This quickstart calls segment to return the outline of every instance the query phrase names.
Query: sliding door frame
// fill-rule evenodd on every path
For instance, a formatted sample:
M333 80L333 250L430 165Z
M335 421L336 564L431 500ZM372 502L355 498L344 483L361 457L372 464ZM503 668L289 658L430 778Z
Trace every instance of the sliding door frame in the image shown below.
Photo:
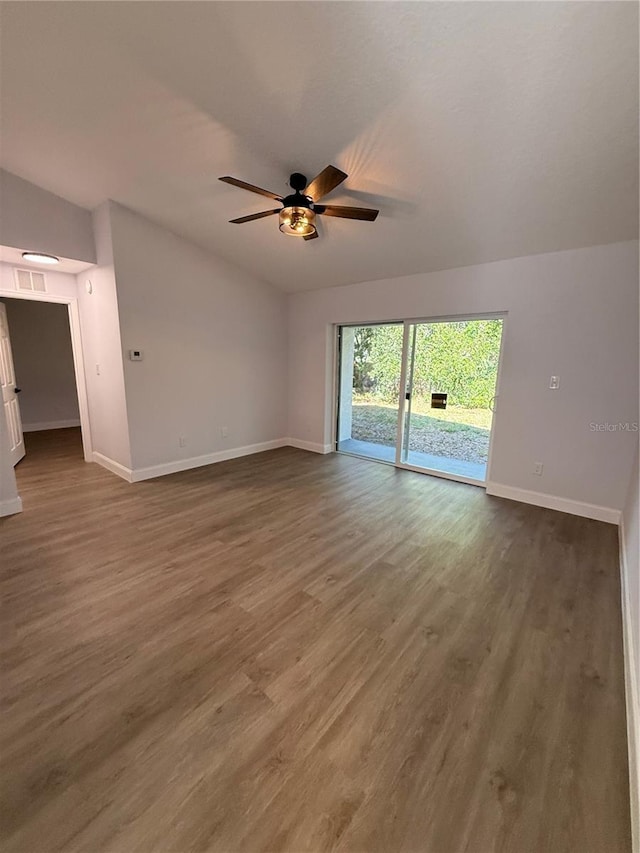
M457 315L445 315L399 320L354 322L335 324L335 338L334 353L335 365L331 404L333 419L332 446L335 451L362 458L368 458L354 454L338 450L338 421L340 409L340 380L341 328L403 324L403 341L399 387L398 418L396 437L395 463L372 458L369 460L399 468L485 488L490 478L496 420L499 410L499 401L505 338L508 316L506 311L493 312ZM409 360L415 353L410 351L411 326L449 322L457 322L498 319L502 321L502 327L494 398L492 423L490 433L485 480L480 480L442 471L414 466L402 461L402 451L407 409L408 378L410 374Z
M399 440L396 449L396 467L481 487L486 487L489 477L498 400L504 339L505 335L506 312L496 312L489 314L463 315L446 316L405 321L405 344L403 351L404 385L401 378L400 410L398 430ZM502 320L502 326L494 398L492 423L490 431L485 480L481 480L439 470L416 466L402 461L402 441L404 434L407 410L407 392L412 393L413 389L408 387L409 374L413 379L413 369L410 374L408 365L410 354L408 350L410 331L411 327L424 324L489 320ZM411 358L415 355L412 351Z
M338 426L340 417L341 377L342 329L395 325L402 326L406 335L406 325L404 320L393 319L386 321L337 323L333 324L334 332L334 343L333 347L334 361L334 369L332 373L333 382L331 393L332 428L331 435L331 452L338 452L358 458L368 458L345 450L339 450L338 446L339 440L339 430ZM396 463L384 460L372 459L372 461L378 461L384 464L394 465ZM403 338L403 353L400 360L403 361L404 347L404 336Z
M415 353L415 347L412 347L411 354L411 366L409 366L409 351L412 323L405 321L404 326L403 343L401 359L401 370L399 386L399 405L396 444L395 467L404 467L402 461L402 449L404 441L404 435L406 427L406 416L408 385L408 379L411 375L411 383L413 378L413 373Z

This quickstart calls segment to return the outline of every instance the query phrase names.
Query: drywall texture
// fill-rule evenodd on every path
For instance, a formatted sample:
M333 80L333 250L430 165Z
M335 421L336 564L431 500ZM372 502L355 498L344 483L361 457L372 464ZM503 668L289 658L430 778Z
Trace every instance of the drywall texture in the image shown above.
M33 249L62 257L94 263L96 259L90 212L4 170L0 170L0 231L3 245L16 247L24 250Z
M122 344L125 355L124 368L132 466L136 469L283 438L286 426L286 296L118 204L109 203ZM143 350L143 361L131 362L126 355L130 349Z
M22 423L25 431L36 428L55 428L55 425L68 426L71 421L79 424L79 412L67 305L20 299L3 298L6 309L17 384L21 389L19 400Z
M77 285L89 413L94 451L123 466L130 467L131 459L122 358L117 294L113 258L110 213L110 206L107 201L93 212L93 222L98 265L77 276ZM91 281L91 293L87 292L86 281Z
M630 242L531 256L481 265L291 295L289 305L289 437L326 446L332 437L331 408L333 373L333 347L332 324L499 312L506 312L503 359L490 480L500 484L615 509L623 508L634 451L634 432L600 426L638 421L638 243ZM561 388L556 392L548 389L550 375L560 375ZM533 461L543 461L543 477L532 475Z

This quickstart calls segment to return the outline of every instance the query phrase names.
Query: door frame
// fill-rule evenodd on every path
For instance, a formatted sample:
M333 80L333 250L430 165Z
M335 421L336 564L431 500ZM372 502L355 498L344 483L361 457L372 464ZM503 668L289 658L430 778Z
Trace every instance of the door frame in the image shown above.
M18 299L67 305L77 394L79 408L84 460L89 463L93 461L92 441L86 381L85 366L83 354L79 307L77 297L53 295L48 293L24 292L0 288L0 297L14 299Z
M401 361L400 386L395 455L395 462L390 462L373 458L369 461L390 465L399 468L485 488L490 479L495 429L499 410L498 404L500 393L504 347L508 317L508 311L497 311L460 314L451 314L416 318L340 323L334 324L336 342L339 342L341 327L353 327L398 324L403 324L403 345ZM502 330L496 378L492 424L490 433L485 480L479 480L433 469L420 468L401 461L402 445L406 408L406 386L408 370L410 326L423 323L456 322L498 319L502 321ZM339 381L340 365L339 345L334 348L334 385L331 390L333 419L332 434L332 449L347 455L356 456L356 454L337 450L337 414L339 410L340 385Z

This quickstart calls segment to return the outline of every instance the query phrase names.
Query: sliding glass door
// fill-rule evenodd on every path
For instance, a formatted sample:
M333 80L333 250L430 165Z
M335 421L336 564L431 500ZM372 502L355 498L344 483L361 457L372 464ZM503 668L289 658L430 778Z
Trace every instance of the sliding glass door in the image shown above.
M485 481L496 388L502 329L502 319L474 319L411 324L409 331L407 386L407 400L402 438L401 462L412 467L439 472L479 481Z
M402 367L403 341L403 323L341 327L339 333L340 370L339 385L337 436L337 450L381 461L395 463L396 455L399 408L399 395Z
M340 372L336 450L473 483L484 483L486 477L502 335L502 318L484 318L415 322L340 328Z

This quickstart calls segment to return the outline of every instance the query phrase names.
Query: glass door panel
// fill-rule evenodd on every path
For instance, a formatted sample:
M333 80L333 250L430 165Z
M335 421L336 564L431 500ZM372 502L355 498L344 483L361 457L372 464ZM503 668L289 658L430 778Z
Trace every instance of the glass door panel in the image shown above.
M339 330L339 394L336 450L380 461L396 463L396 455L403 343L403 323L357 326L342 326Z
M477 481L485 481L502 333L502 319L478 319L411 324L408 337L406 402L402 436L400 464Z

